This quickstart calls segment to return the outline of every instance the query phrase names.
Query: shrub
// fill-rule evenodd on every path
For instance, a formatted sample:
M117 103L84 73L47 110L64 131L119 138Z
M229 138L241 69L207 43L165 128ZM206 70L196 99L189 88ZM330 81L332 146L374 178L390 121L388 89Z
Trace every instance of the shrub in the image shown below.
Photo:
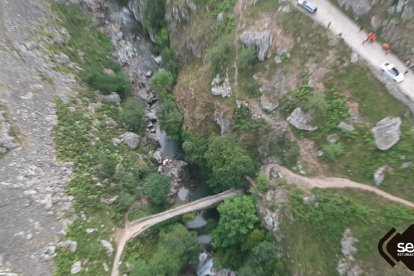
M255 182L256 186L255 188L256 192L262 193L267 191L269 187L269 180L265 175L261 174L258 176L257 177Z
M169 193L170 189L170 181L169 177L160 174L152 173L145 179L144 190L146 196L148 197L152 204L160 206L164 205L166 201L168 193Z
M216 191L222 191L234 187L242 187L246 185L245 176L253 174L256 169L254 163L246 151L240 146L236 140L227 136L225 137L213 137L210 139L208 149L204 156L211 171L209 178L208 185Z
M219 41L217 45L217 46L211 48L207 50L207 59L210 63L211 70L214 75L218 74L223 75L225 74L227 68L230 61L233 50L233 46L230 39L227 37L225 37Z
M161 97L166 98L166 94L167 96L172 90L173 86L174 78L170 72L166 71L158 71L151 77L150 81L150 85L154 92Z
M122 98L126 98L129 94L131 87L131 81L127 75L121 71L117 71L114 75L109 75L104 73L102 69L94 68L90 68L86 67L85 72L83 75L83 78L90 87L96 90L98 90L104 94L109 94L112 92L117 92Z
M176 78L178 74L179 70L179 63L176 56L174 52L168 48L164 48L161 53L162 61L162 66L173 75L174 78Z
M165 0L144 0L144 1L141 7L140 13L143 27L150 33L157 34L165 25L165 18L164 20L165 12Z
M137 131L141 130L143 123L144 111L144 107L142 103L138 100L132 97L127 99L124 103L123 108L120 114L120 122L124 125L127 130L132 131Z
M169 100L163 102L157 112L157 116L160 124L160 128L164 130L169 136L175 139L179 139L183 121L183 117L176 105L173 101Z
M249 72L257 62L258 61L257 54L257 49L254 47L248 47L246 48L242 48L241 50L237 61L238 69L240 72L245 73Z
M103 154L102 154L98 156L97 160L96 170L96 174L99 178L103 179L107 178L111 178L115 173L117 163L114 159L110 158Z
M342 143L337 143L335 144L329 144L324 146L323 149L324 154L323 159L330 161L332 161L336 159L340 156L344 154L344 147Z
M132 195L126 192L122 192L117 198L115 201L115 206L118 212L122 213L123 214L127 212L135 200L135 197Z

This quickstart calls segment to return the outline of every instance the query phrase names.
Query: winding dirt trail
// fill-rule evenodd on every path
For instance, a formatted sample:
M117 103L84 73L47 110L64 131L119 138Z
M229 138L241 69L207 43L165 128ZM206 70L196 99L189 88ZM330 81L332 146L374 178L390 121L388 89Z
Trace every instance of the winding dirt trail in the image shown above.
M131 222L127 222L125 228L119 229L115 234L115 241L117 244L117 249L113 265L111 276L119 276L119 270L120 260L127 241L135 237L156 224L177 216L209 207L228 199L242 194L242 190L229 190L219 194L203 198L181 206L150 216L137 220Z
M364 184L359 183L346 179L342 178L330 177L318 177L310 178L299 175L296 174L286 168L281 166L277 164L272 163L264 166L264 171L268 174L272 168L276 169L280 173L281 177L289 182L293 183L304 189L315 188L327 189L338 188L348 188L357 189L374 193L384 198L394 202L399 203L411 208L414 208L414 203L410 201L406 200L390 194L379 189L375 187Z

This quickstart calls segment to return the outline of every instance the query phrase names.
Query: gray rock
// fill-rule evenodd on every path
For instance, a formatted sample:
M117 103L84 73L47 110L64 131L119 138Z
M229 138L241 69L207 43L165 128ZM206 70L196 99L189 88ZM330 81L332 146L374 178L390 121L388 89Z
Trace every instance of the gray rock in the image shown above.
M328 135L327 139L328 143L333 144L334 144L339 140L339 136L336 134L330 134L332 135Z
M118 138L113 138L112 140L112 144L115 146L119 146L122 142L123 141Z
M212 240L211 236L207 235L200 235L202 236L198 236L198 240L201 244L206 245L210 244Z
M271 45L273 38L273 37L270 31L264 31L260 32L244 32L240 35L240 39L243 45L247 47L251 47L253 46L259 48L258 59L263 62L266 57L266 54Z
M58 64L65 65L69 64L71 61L69 57L65 54L61 52L60 53L56 55L56 61Z
M6 120L4 116L2 111L0 111L0 156L5 153L14 148L18 147L18 145L14 137L11 136L11 126Z
M350 58L351 63L357 63L359 60L359 55L355 52L353 52L351 56L351 60Z
M98 230L95 228L88 228L85 230L87 234L90 234Z
M110 93L112 94L106 95L102 95L102 99L108 102L119 103L121 102L121 98L118 93L114 92Z
M205 226L206 224L207 226L207 220L205 220L202 214L200 214L196 216L196 218L191 221L190 221L186 224L187 228L192 229L197 229Z
M226 72L226 76L223 80L221 79L219 74L217 74L215 78L212 80L211 85L211 91L212 95L216 96L229 97L231 96L232 92L228 75L228 72Z
M372 9L372 7L370 1L366 0L337 0L338 4L347 11L352 11L353 15L360 16L368 14Z
M354 127L353 126L349 124L344 122L340 122L337 127L338 128L344 131L350 132L354 131Z
M178 189L178 193L177 195L180 200L184 201L188 200L190 192L189 189L188 189L184 187L180 187L179 191Z
M385 176L385 175L389 169L390 168L386 165L380 167L375 171L373 176L375 184L378 186L382 184L384 180Z
M112 245L111 242L110 242L106 240L100 240L101 244L105 249L108 255L111 256L114 250Z
M125 133L119 137L123 143L127 144L127 145L130 149L134 149L138 146L140 141L140 137L138 134L131 132L127 132Z
M260 100L261 108L266 111L271 112L275 110L279 105L278 104L274 104L264 95L262 95Z
M374 136L377 147L381 150L387 150L394 146L399 141L400 137L400 131L401 119L398 117L386 117L376 124L375 128L372 128L372 132Z
M224 21L225 17L225 16L224 12L220 12L217 16L217 21L220 22Z
M414 18L414 7L412 6L408 6L407 4L404 8L403 13L402 11L401 18L404 20L412 20L410 19Z
M297 107L291 114L287 119L288 122L296 128L300 130L310 131L314 131L318 129L319 128L309 125L309 124L312 119L312 117L310 114L303 112L301 108Z
M154 61L158 64L161 64L162 62L162 57L160 56L156 56L158 57L154 57Z
M72 265L71 270L71 274L76 274L80 272L82 268L82 266L81 268L82 264L81 261L77 261Z
M158 162L156 163L161 164L163 161L162 154L161 156L161 152L159 149L157 150L153 153L153 158Z
M405 4L406 1L404 0L399 0L396 6L395 11L395 12L400 13L403 11Z
M103 263L103 267L105 272L109 272L109 268L107 264L105 263Z
M219 125L221 132L222 135L230 132L231 128L231 123L230 119L229 119L226 111L224 110L215 110L214 117L214 121Z

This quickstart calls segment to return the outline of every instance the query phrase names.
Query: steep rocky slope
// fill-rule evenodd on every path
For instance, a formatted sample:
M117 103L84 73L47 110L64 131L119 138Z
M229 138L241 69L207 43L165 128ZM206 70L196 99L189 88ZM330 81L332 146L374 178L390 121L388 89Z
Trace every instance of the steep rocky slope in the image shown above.
M70 219L64 212L70 211L72 198L65 195L64 189L71 176L71 164L57 161L51 131L57 121L54 100L59 97L65 99L75 81L73 77L51 70L56 64L49 59L47 52L48 41L37 39L36 30L51 16L46 1L35 1L0 1L0 8L0 88L1 123L0 132L0 158L0 219L1 223L0 232L0 275L9 271L26 275L51 275L53 271L51 260L55 255L55 245L58 240L59 234L63 234ZM50 28L52 36L57 43L65 43L67 33L62 29ZM3 157L4 147L10 149Z

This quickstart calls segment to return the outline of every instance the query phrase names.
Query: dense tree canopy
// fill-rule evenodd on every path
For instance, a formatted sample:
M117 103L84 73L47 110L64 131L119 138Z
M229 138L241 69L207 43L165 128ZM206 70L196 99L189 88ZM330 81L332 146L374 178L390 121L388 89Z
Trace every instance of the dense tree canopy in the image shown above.
M150 260L146 264L142 261L136 264L131 275L135 276L171 275L178 275L179 272L182 266L186 264L196 264L198 253L200 252L201 248L195 232L189 232L182 224L175 224L171 228L161 232L158 248Z
M148 176L145 180L144 189L145 194L150 200L154 205L162 205L166 202L167 196L170 190L170 178L165 175L164 175L153 173Z
M217 248L224 248L240 244L242 244L253 230L258 220L255 203L253 198L248 196L242 196L223 202L218 208L220 219L217 228L213 231L212 236L214 241L213 245Z
M167 100L162 103L157 113L157 117L158 117L161 129L165 131L170 137L174 138L178 138L180 135L182 125L183 121L183 117L176 105L173 101Z
M217 191L222 191L234 187L243 187L246 183L245 176L253 174L255 171L255 167L253 162L246 150L241 147L236 140L227 136L225 137L212 137L209 142L208 150L205 154L205 158L208 166L211 170L208 183L210 187Z
M160 96L165 97L166 94L171 93L172 88L173 86L174 78L172 74L170 72L166 71L158 71L151 77L150 84L151 88Z
M140 14L142 17L142 23L145 29L150 33L158 33L164 26L165 22L164 17L165 19L165 0L144 0L142 5Z
M238 275L244 276L248 276L252 275L259 276L278 275L278 272L283 274L284 270L281 262L277 260L277 252L276 248L274 244L268 241L263 241L255 246L252 250L247 260L241 269Z

